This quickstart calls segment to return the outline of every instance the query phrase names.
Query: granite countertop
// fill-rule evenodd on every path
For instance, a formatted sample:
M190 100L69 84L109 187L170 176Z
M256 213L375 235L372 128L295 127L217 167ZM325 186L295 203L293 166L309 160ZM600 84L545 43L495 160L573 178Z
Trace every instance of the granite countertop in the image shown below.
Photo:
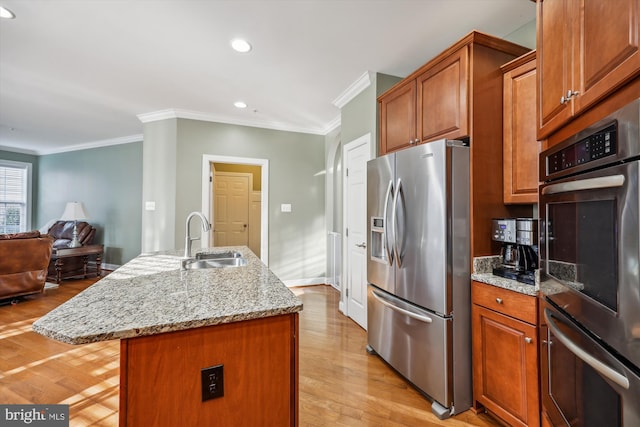
M473 261L473 272L471 276L472 280L499 287L527 295L537 296L540 289L539 270L536 270L535 279L535 285L531 285L519 282L515 280L505 278L492 274L492 269L500 264L500 256L487 256L485 257L475 257Z
M238 267L185 270L180 269L182 251L168 251L140 255L33 323L34 331L50 338L72 344L79 344L157 334L298 312L302 310L302 302L246 247L219 247L199 252L222 252L232 250L241 252L247 261L247 265Z

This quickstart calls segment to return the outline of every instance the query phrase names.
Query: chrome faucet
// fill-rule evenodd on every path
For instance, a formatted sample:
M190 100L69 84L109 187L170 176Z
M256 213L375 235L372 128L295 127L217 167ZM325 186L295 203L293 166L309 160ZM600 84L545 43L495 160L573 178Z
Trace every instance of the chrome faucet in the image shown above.
M198 212L193 212L188 215L186 220L185 239L185 247L184 258L191 258L191 241L201 239L198 237L194 238L190 237L189 230L190 221L192 217L197 216L201 219L202 225L202 230L205 232L210 231L211 227L207 219L202 213Z

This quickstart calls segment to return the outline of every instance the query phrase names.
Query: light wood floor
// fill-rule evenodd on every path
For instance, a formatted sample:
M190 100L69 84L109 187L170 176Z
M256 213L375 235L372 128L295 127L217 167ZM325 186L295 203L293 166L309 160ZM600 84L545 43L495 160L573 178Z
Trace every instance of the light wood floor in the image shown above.
M431 414L430 403L379 359L366 353L366 332L338 311L339 294L329 286L292 288L305 304L300 316L300 352L299 401L301 426L452 426L499 426L492 418L486 415L477 416L468 411L443 422ZM17 304L0 306L0 404L45 404L62 403L70 405L71 426L117 426L118 413L119 359L119 342L113 341L77 346L67 345L41 336L31 331L31 325L35 320L93 283L94 279L65 281L59 288L48 290L42 295L29 297Z

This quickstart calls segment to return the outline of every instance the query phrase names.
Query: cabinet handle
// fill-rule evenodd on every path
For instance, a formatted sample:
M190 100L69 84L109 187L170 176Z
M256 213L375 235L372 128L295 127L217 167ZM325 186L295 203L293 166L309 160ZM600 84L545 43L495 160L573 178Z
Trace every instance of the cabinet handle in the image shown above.
M414 141L415 144L419 144L420 140L419 138L416 138Z
M532 338L528 337L525 337L525 341L527 344L531 344L532 342Z
M564 104L568 102L569 102L572 97L577 96L579 95L579 91L576 91L568 90L566 96L562 96L559 103Z
M499 304L502 304L503 302L504 301L500 298L496 298L496 302Z

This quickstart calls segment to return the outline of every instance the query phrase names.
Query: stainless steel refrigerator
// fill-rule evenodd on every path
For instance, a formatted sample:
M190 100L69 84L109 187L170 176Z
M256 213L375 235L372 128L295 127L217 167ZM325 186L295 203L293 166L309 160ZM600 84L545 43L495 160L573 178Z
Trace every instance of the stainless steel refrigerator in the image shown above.
M470 175L469 146L460 141L438 140L377 158L368 162L367 171L368 262L367 266L368 286L368 352L377 354L432 400L432 412L442 419L469 409L472 403L470 296Z

